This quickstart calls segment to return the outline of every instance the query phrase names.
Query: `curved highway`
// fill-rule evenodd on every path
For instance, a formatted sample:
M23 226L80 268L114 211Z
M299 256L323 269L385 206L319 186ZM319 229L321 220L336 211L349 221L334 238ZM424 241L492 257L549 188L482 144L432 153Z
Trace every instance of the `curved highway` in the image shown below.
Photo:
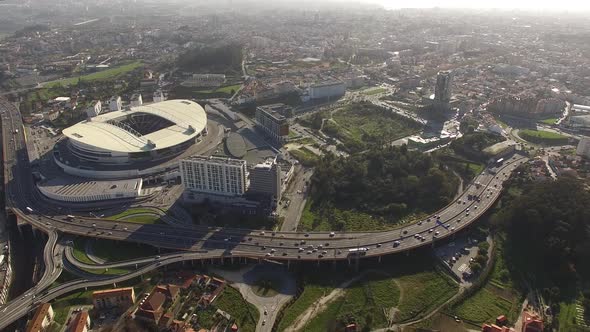
M197 226L144 225L126 222L82 217L69 218L53 205L42 198L33 182L26 147L26 140L20 112L13 105L0 99L0 113L2 117L6 196L6 207L20 219L49 234L53 243L52 233L60 232L77 235L150 244L159 247L189 251L190 253L165 255L156 263L149 263L149 258L143 261L146 265L126 276L135 275L138 271L174 260L201 259L228 257L246 257L279 260L343 260L360 257L373 257L400 252L427 245L450 236L471 224L489 208L500 195L503 183L514 169L529 159L520 155L515 155L495 170L497 174L493 174L487 169L475 178L458 199L433 215L398 229L380 232L333 233L327 232L279 232L226 228L212 228ZM15 302L17 298L0 309L0 329L29 311L33 305L29 300L29 307ZM51 284L49 276L57 278L61 269L56 267L52 259L45 257L47 269L44 276L43 283L25 294L38 294ZM56 294L62 291L66 285L75 286L72 282L42 293L41 301L49 294ZM91 286L98 282L113 283L113 278L103 280L79 281L87 286ZM19 307L10 318L1 311ZM46 250L46 255L54 256L55 250ZM478 199L468 199L474 195Z

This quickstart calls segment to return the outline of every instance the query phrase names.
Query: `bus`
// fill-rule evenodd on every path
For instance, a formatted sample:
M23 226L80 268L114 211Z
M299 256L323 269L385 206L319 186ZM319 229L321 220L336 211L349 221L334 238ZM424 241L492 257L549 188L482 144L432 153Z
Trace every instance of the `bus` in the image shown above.
M66 218L67 221L73 221L75 217L72 215L67 215Z
M33 211L33 209L27 206L26 209L29 213L32 213Z
M351 256L355 255L360 256L364 256L369 249L370 248L362 247L360 247L358 248L349 249L348 251L348 255Z
M496 165L499 166L503 164L504 160L504 158L501 158L496 161Z

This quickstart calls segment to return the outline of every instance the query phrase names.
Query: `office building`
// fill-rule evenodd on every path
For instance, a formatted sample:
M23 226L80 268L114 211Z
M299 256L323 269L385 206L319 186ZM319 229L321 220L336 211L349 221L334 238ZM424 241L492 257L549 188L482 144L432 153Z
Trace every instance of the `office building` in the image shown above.
M87 109L86 111L88 118L92 118L99 115L102 111L102 105L101 101L94 101Z
M341 81L328 81L330 82L325 82L317 84L314 84L309 87L309 95L310 99L326 99L339 98L345 94L345 83Z
M247 185L246 178L246 161L228 158L197 156L193 156L180 161L180 171L183 185L186 190L191 192L228 196L244 195Z
M448 71L440 71L437 75L437 80L435 90L435 96L434 98L436 102L441 103L449 103L451 99L452 72Z
M579 155L590 159L590 138L588 137L583 137L579 142L576 151L577 155Z
M282 185L281 178L281 167L274 161L268 161L257 165L252 168L249 173L250 186L248 192L255 194L267 195L279 201L281 198Z
M32 319L27 326L26 331L29 332L37 332L46 331L48 327L54 319L54 312L52 306L48 303L42 303L37 309Z
M286 118L275 109L262 107L257 107L255 115L255 121L258 127L269 136L270 136L274 143L280 145L286 142L289 132L289 125Z
M137 93L138 94L134 94L131 98L130 103L132 107L142 106L143 105L142 96L141 94Z
M112 96L110 100L109 101L109 111L113 112L122 110L122 101L120 96Z
M130 307L135 303L135 296L133 287L128 287L124 288L112 289L107 290L97 291L93 292L92 297L94 308L101 310L102 309L118 308L122 310L126 310Z

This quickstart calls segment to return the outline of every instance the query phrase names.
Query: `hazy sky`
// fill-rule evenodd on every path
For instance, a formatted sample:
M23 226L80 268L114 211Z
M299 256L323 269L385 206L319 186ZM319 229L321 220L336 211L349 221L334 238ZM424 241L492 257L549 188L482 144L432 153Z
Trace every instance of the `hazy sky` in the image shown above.
M381 4L389 8L404 8L413 7L411 8L446 7L473 8L512 8L535 9L550 9L569 10L590 9L590 0L409 0L363 0L363 1Z

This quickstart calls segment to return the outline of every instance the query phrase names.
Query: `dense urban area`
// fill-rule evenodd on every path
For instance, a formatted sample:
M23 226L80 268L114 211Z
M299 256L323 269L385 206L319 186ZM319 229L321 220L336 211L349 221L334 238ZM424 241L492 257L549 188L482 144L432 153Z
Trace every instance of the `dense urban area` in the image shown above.
M389 9L365 3L329 1L308 2L259 0L237 1L6 0L0 2L0 111L3 184L0 199L0 331L54 332L121 331L416 331L489 332L590 331L590 23L587 12L472 9Z

